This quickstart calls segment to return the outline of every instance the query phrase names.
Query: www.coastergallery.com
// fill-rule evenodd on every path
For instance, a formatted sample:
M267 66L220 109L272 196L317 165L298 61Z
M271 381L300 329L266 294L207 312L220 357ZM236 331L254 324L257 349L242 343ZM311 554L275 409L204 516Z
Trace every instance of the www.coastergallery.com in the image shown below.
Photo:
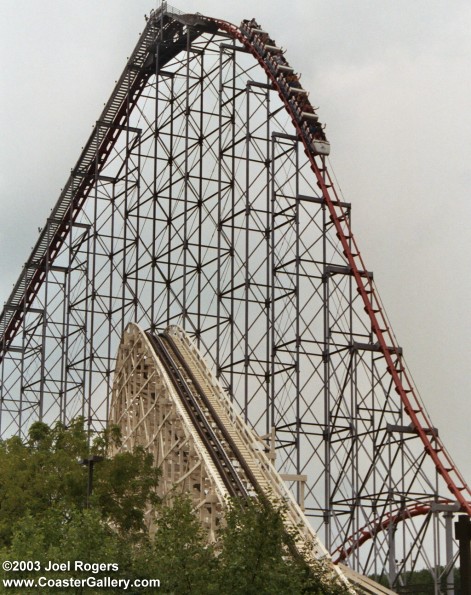
M111 577L99 577L92 576L84 578L49 578L41 576L35 579L2 579L4 588L12 587L13 588L39 588L43 587L56 588L76 588L80 587L103 588L119 588L124 591L133 588L151 587L156 588L160 588L160 580L156 579L136 579L132 581L129 579L119 579Z

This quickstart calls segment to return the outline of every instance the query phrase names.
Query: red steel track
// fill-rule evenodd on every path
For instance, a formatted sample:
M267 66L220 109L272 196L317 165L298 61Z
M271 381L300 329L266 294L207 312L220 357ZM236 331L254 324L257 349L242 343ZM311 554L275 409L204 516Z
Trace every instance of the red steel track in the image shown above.
M432 425L424 406L402 364L394 362L392 355L400 352L379 301L376 295L373 280L362 272L367 270L349 225L349 221L329 175L327 181L323 174L327 171L317 163L316 155L306 135L299 118L290 105L286 91L281 80L283 75L275 76L265 58L267 52L263 55L240 28L222 20L208 19L230 34L235 39L239 40L256 59L265 71L284 104L303 143L313 171L334 225L345 256L349 264L351 272L369 318L381 352L386 361L387 371L391 375L395 388L413 425L423 444L426 452L432 459L438 472L443 478L449 490L460 504L462 511L471 516L471 490L449 455Z
M379 533L388 530L390 526L395 526L400 522L419 516L424 516L428 514L432 511L432 505L427 503L421 504L414 504L408 507L399 509L393 512L388 514L374 525L369 524L358 530L356 534L349 539L352 545L346 546L344 545L338 548L332 555L335 563L339 563L344 561L363 544L373 538Z

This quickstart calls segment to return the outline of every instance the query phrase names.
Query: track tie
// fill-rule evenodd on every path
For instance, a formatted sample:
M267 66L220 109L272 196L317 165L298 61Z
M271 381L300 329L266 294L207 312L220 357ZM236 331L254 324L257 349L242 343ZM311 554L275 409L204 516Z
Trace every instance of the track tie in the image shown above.
M359 253L355 253L351 252L349 253L353 258L354 256L354 258L359 256ZM344 250L343 252L344 256L348 258L348 254L347 251Z

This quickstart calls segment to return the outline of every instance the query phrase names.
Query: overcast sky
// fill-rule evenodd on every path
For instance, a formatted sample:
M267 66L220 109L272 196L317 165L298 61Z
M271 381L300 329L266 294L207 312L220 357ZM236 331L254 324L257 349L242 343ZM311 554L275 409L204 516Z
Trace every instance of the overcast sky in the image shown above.
M335 0L249 1L181 0L175 7L190 12L199 12L239 23L241 19L255 17L287 51L288 60L302 75L303 86L310 90L332 145L331 164L345 199L353 204L353 228L364 259L375 278L392 325L426 405L450 452L470 484L471 480L471 403L469 385L471 362L471 198L469 188L471 177L471 4L464 0ZM145 14L160 3L144 0L0 0L0 48L2 59L0 81L0 303L5 301L60 191L143 28Z

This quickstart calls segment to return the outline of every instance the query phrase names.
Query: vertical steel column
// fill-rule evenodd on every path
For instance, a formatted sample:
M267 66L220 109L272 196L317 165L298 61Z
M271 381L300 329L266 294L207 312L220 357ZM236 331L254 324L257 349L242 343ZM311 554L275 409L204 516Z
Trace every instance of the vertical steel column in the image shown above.
M137 148L136 162L132 164L133 168L133 172L135 189L135 194L136 226L135 249L134 270L135 270L134 293L133 299L134 303L134 312L133 316L134 320L140 321L142 313L139 307L139 294L141 286L140 279L140 265L141 243L139 240L143 231L142 227L141 206L141 190L140 177L141 169L140 156L141 152L139 135L137 141L134 137L135 133L133 133L133 137L131 138L129 127L126 127L126 153L128 156L126 162L130 161L134 147ZM129 120L131 112L130 97L129 92L127 95L127 120ZM146 325L150 324L147 312L145 318Z
M110 234L109 273L109 283L108 298L107 302L108 308L107 316L108 320L107 331L109 337L111 337L115 331L113 324L113 315L114 285L115 277L113 273L114 247L114 239L116 236L116 181L112 183L110 201L110 215L111 219L110 224ZM112 383L113 382L111 364L115 355L112 351L112 343L109 339L107 343L107 382L106 405L106 411L109 411L111 395Z
M201 343L202 321L202 292L203 288L202 279L203 255L203 244L207 241L203 234L203 187L204 169L203 165L204 155L203 149L204 129L204 118L203 114L204 108L204 93L205 69L204 71L205 56L204 52L200 54L199 77L199 132L200 136L198 140L199 146L198 173L199 177L198 184L197 210L198 216L197 246L196 267L197 289L196 302L196 328L195 332L197 347L200 348Z
M19 396L18 428L18 434L21 436L23 432L22 429L23 415L24 403L23 403L25 395L24 393L25 389L24 385L25 381L26 364L27 364L25 355L26 353L26 328L23 324L21 336L21 341L22 357L20 363ZM25 304L23 306L24 313L23 315L25 320L27 314ZM3 368L4 361L2 361L2 370ZM3 405L3 398L1 401Z
M294 199L295 203L294 207L295 255L294 288L295 294L294 298L295 302L295 343L294 348L295 380L294 384L295 396L295 420L296 426L295 431L296 453L296 474L300 475L302 471L301 452L301 434L302 430L301 407L300 400L301 396L300 365L300 350L301 344L300 321L300 203L299 198L300 190L299 173L300 169L299 146L299 142L295 141L295 192ZM304 500L304 493L301 501L301 487L304 488L300 481L296 481L296 499L298 503Z
M244 259L246 263L248 262L250 250L249 234L250 224L250 211L251 207L250 198L250 169L249 165L250 161L251 130L250 127L251 121L250 116L251 94L251 87L247 84L245 90L245 101L246 105L245 120L245 199L244 230ZM243 410L245 413L244 418L246 422L249 399L249 325L249 303L250 281L250 270L247 265L245 268L244 289L244 348L243 352L245 373L244 380Z
M389 563L388 574L389 585L391 589L394 589L396 585L397 572L396 571L396 559L395 536L396 529L395 524L391 522L388 527L388 559Z
M276 355L275 351L276 347L275 326L275 305L276 301L275 288L276 277L275 272L275 255L276 251L275 242L275 213L276 205L275 166L276 157L275 152L276 139L272 133L271 138L271 163L269 168L271 173L269 191L270 195L269 199L267 191L267 211L270 215L268 230L270 235L269 248L269 253L267 256L267 261L269 269L268 274L268 282L270 289L270 323L269 342L270 348L268 361L270 368L269 380L270 382L270 395L267 404L267 410L269 413L269 419L266 425L267 435L273 427L276 433L277 422L275 414L275 363Z
M471 595L471 519L466 515L460 515L454 525L455 529L455 537L459 542L460 577L460 595Z
M321 208L322 212L322 267L323 271L322 278L323 310L323 343L322 347L323 373L323 426L322 430L324 446L324 468L322 472L324 476L324 505L323 520L325 528L325 543L326 547L330 552L332 545L332 508L331 487L332 483L331 472L331 438L330 397L330 307L329 274L327 271L327 263L328 257L327 253L328 223L325 201L323 199Z
M191 111L190 100L190 55L191 47L189 35L189 31L187 31L186 42L186 56L185 79L186 90L185 107L185 134L184 179L184 184L183 199L184 205L183 222L183 267L182 276L183 280L182 291L182 316L183 326L185 329L189 328L188 319L188 305L187 290L189 274L188 269L188 256L189 252L188 241L188 215L189 208L188 193L189 179L190 173L188 160L189 144L189 120Z
M46 257L45 266L44 296L43 301L44 308L43 317L41 328L40 369L39 376L38 415L39 421L43 421L46 377L47 375L45 367L46 359L46 350L48 322L49 313L47 309L49 292L49 274L50 250L48 246ZM46 224L47 228L47 236L49 241L50 227L50 220L48 219Z
M172 262L172 258L175 248L178 243L173 233L173 223L174 219L173 215L174 203L178 200L178 196L175 196L174 183L174 153L175 149L174 144L175 105L173 99L175 95L175 81L173 75L170 78L170 95L172 99L170 103L170 131L169 148L170 154L168 168L169 172L169 176L167 210L167 245L168 243L166 272L167 276L165 281L167 288L167 308L166 323L170 323L171 319L172 305L172 279L173 275Z
M158 170L157 166L158 148L158 135L159 99L159 38L157 37L151 50L154 54L155 60L155 65L154 74L155 80L153 88L154 98L154 114L153 112L154 122L152 146L153 150L152 155L153 162L152 167L152 179L151 183L152 201L152 227L150 252L151 258L151 269L150 273L151 281L150 296L151 294L150 315L150 328L152 333L157 332L156 317L156 293L157 277L156 273L157 267L157 255L156 251L157 233L157 215L158 211L157 202L157 180Z
M221 277L222 273L222 212L222 162L223 144L222 133L218 135L217 144L218 148L217 177L218 192L217 211L216 231L217 235L217 265L216 298L217 302L216 313L216 329L215 352L216 375L219 379L221 375L221 357L222 319L222 281ZM219 94L218 106L219 130L222 131L223 121L223 60L224 48L219 47L219 66L217 79Z
M85 303L86 315L90 319L86 326L88 334L86 339L88 351L84 364L84 376L86 380L85 398L86 402L86 421L87 425L89 446L90 446L92 431L92 403L91 399L93 391L93 379L95 334L96 316L95 318L96 294L97 246L97 233L92 233L90 239L91 246L88 255L89 259L87 263L87 281L86 286L87 298ZM94 181L93 204L93 221L98 221L98 206L99 196L98 192L99 184L99 154L97 150L95 157L95 168ZM101 143L101 133L102 128L101 124L98 120L95 125L95 132L96 146L99 147Z
M230 372L229 377L229 393L233 399L235 388L235 377L234 372L235 356L234 352L235 346L235 297L234 293L235 289L235 252L236 248L235 223L234 217L236 200L235 193L235 177L236 173L235 162L235 150L234 146L235 142L236 96L236 70L235 39L231 42L234 47L231 54L231 71L230 100L227 105L231 105L230 124L231 137L229 141L230 145L230 165L231 177L230 202L231 206L229 218L230 222L229 256L230 268L230 280L228 290L230 293L229 326L230 330L229 351ZM246 265L248 268L249 264L247 261Z
M264 370L265 374L265 404L266 410L265 433L271 436L270 446L273 458L275 455L276 430L273 403L274 379L274 330L273 326L274 308L274 237L274 195L275 191L274 168L274 141L269 119L267 119L267 128L265 152L267 157L266 178L266 190L264 198L265 220L265 240L266 278L265 301L266 306L265 325L265 341L266 341ZM269 105L267 104L266 113L269 114ZM271 98L267 93L267 103Z

